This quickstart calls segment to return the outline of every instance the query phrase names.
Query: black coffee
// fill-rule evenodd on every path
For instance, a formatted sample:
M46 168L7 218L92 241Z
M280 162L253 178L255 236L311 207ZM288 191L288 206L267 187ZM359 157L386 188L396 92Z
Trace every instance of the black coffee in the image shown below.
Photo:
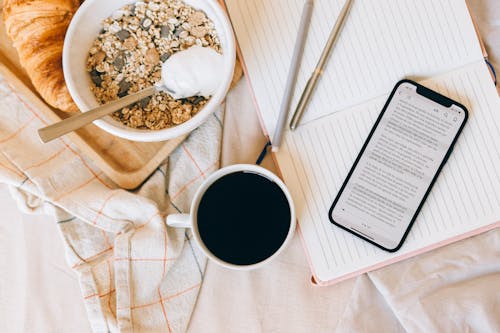
M215 256L226 262L238 265L248 265L260 262L273 255L280 247L286 239L290 225L290 208L286 197L279 186L271 180L259 175L248 172L235 172L222 177L212 184L204 194L200 203L197 214L199 233L204 244Z

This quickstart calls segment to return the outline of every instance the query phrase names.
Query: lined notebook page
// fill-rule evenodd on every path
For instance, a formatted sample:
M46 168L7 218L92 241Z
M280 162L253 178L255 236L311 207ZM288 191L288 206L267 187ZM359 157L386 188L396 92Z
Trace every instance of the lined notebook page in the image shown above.
M427 86L455 99L465 105L470 112L469 119L448 161L437 180L402 248L394 254L383 251L372 245L331 224L328 218L328 210L365 140L380 111L387 96L369 102L310 123L287 137L277 156L280 168L296 202L297 214L302 234L317 278L322 281L327 281L341 276L408 253L496 222L500 216L500 130L500 101L485 64L481 61L430 81L422 82Z
M404 77L427 77L446 72L481 59L482 55L466 5L464 0L354 0L351 10L325 70L301 124L374 98L390 91L396 81ZM268 133L273 134L277 119L304 0L225 0L237 37L263 122ZM301 92L314 68L342 6L345 0L315 0L313 14L301 67L298 77L292 108L297 104Z

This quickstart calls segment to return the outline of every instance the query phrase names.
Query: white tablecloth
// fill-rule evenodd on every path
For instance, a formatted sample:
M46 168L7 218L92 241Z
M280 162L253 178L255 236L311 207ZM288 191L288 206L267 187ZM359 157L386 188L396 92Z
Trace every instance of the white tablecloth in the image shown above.
M394 265L369 276L364 275L327 288L313 287L309 281L310 274L299 238L295 237L289 248L273 263L262 269L250 272L232 272L209 263L205 272L205 278L189 329L193 332L264 332L347 331L353 329L369 331L436 330L500 331L500 229L490 232ZM19 212L5 187L0 187L0 326L2 332L90 332L77 280L73 271L67 267L57 229L53 221L44 216L27 215ZM228 102L226 114L222 164L253 163L265 140L262 135L245 82L241 82ZM500 70L500 2L496 0L470 0L470 5L488 49L493 64ZM418 283L418 288L399 288L397 293L384 287L396 283L388 279L392 272L395 278L404 273L409 285ZM274 170L271 159L267 158L263 165Z

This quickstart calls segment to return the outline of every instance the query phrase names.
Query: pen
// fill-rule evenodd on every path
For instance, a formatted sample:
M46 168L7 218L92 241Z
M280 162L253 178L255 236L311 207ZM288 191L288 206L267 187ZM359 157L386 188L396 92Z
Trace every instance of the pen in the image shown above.
M313 5L313 0L306 0L303 9L296 39L291 62L286 83L285 91L281 103L279 115L272 142L272 151L277 152L281 143L285 124L288 114L299 68L304 49L308 29L312 13Z
M323 73L324 68L335 43L338 37L343 24L344 23L353 0L347 0L343 7L331 32L327 42L323 50L320 58L314 70L305 87L290 123L290 129L295 130L300 120L311 97L317 82L319 78Z

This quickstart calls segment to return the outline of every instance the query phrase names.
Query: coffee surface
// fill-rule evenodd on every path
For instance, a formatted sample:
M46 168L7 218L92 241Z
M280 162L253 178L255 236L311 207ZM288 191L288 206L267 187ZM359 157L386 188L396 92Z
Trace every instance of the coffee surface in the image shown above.
M248 265L260 262L273 255L280 247L286 239L290 225L290 208L286 197L279 186L271 180L255 173L245 172L235 172L222 177L212 184L204 194L200 202L197 214L199 234L204 244L212 254L226 262L238 265Z

